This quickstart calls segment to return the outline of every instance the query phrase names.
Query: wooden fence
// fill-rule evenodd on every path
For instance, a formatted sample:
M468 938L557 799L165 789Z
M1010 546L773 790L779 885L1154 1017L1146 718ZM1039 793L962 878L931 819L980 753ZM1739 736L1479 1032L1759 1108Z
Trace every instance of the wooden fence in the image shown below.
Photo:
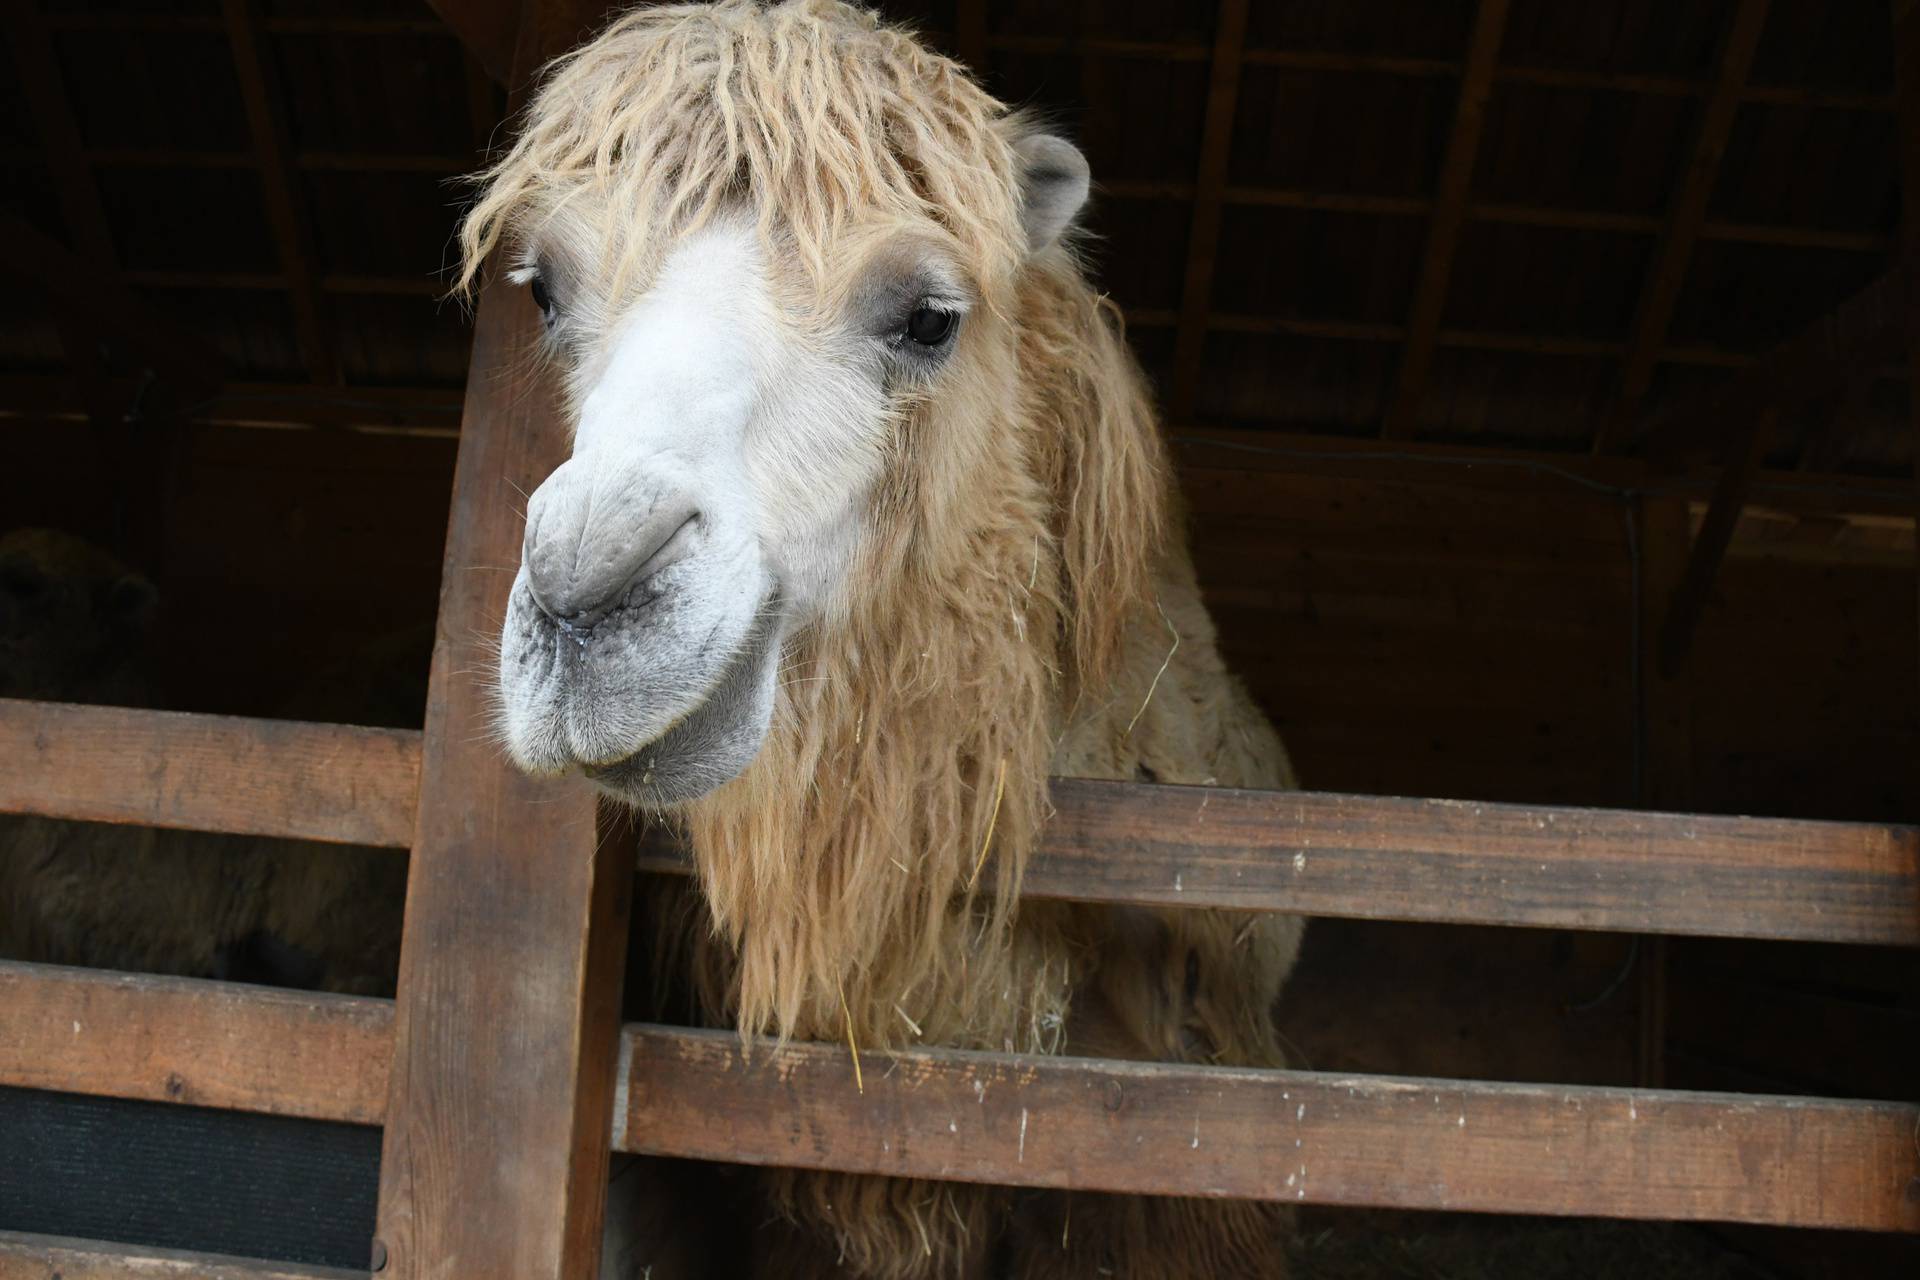
M869 1059L862 1094L844 1046L799 1044L744 1060L731 1034L628 1024L582 1076L598 1080L607 1122L595 1136L610 1150L1032 1186L1281 1199L1311 1203L1746 1222L1920 1232L1920 1105L1362 1076L926 1050ZM1920 831L1916 828L1058 780L1053 820L1026 882L1033 897L1391 919L1920 946ZM0 964L0 1084L394 1127L393 1002L19 964ZM0 811L406 847L421 824L421 734L0 700ZM0 1276L325 1275L324 1271L0 1235ZM442 1126L453 1113L433 1091L413 1100L412 1125ZM545 1010L555 1036L598 1004L583 995ZM649 843L639 865L658 872L685 869L678 849ZM397 1256L391 1196L383 1197L382 1242L392 1272ZM598 1228L589 1190L575 1188L574 1222ZM544 1274L581 1275L557 1255Z
M535 783L509 769L489 741L483 637L500 616L520 538L515 502L561 460L563 436L550 394L534 380L537 314L523 298L490 289L479 308L452 507L425 733L0 701L0 812L362 843L412 851L398 998L391 1002L17 964L0 965L0 1084L384 1126L379 1218L370 1267L403 1280L578 1280L594 1270L612 1150L1023 1185L1415 1208L1706 1220L1920 1232L1920 1105L1338 1075L923 1050L869 1062L862 1094L845 1048L801 1043L745 1061L729 1035L618 1022L632 850L600 847L592 797L581 783ZM1040 897L1409 920L1920 946L1920 834L1912 828L1064 781L1027 892ZM340 1272L0 1232L0 1277L314 1279ZM522 7L515 79L573 40L598 5L558 1ZM674 849L647 847L643 866L680 870Z

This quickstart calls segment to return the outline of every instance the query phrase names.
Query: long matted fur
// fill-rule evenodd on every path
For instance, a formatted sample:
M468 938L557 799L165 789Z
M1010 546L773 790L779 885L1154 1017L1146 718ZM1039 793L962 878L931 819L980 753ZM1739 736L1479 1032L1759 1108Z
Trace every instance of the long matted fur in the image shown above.
M1298 942L1294 923L1203 913L1168 916L1017 903L1022 871L1046 817L1049 770L1270 786L1292 784L1280 743L1221 666L1172 518L1168 469L1147 390L1108 305L1063 246L1030 255L1022 226L1016 144L1032 125L990 97L958 66L861 10L828 0L637 9L549 69L511 149L490 170L461 236L468 286L493 250L566 223L592 242L568 247L618 281L616 300L643 289L674 239L733 206L752 209L771 258L796 264L822 299L844 290L838 249L894 227L937 228L983 300L937 390L900 408L886 477L845 605L789 641L773 730L747 772L680 815L693 845L707 919L689 930L707 1012L754 1034L854 1040L865 1050L916 1043L1054 1053L1082 1040L1099 1050L1277 1064L1280 1054L1267 1015ZM789 1212L830 1230L848 1266L872 1276L955 1275L981 1257L998 1196L987 1189L800 1174L775 1189ZM1183 1209L1165 1222L1205 1221L1206 1241L1179 1243L1186 1227L1155 1227L1055 1251L1058 1274L1095 1274L1088 1248L1120 1249L1126 1275L1158 1275L1151 1258L1259 1237L1272 1224L1262 1210ZM1082 994L1097 985L1107 1008L1104 1031L1082 1031Z

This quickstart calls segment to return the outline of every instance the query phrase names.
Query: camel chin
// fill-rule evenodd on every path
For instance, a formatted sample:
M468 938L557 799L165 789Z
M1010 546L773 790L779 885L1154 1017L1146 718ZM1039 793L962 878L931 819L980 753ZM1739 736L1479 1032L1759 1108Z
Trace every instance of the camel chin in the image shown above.
M739 775L754 760L768 732L774 703L778 665L773 639L778 629L771 617L758 623L744 646L722 672L718 684L698 704L657 739L612 764L586 766L586 776L601 790L640 809L659 810L700 798Z

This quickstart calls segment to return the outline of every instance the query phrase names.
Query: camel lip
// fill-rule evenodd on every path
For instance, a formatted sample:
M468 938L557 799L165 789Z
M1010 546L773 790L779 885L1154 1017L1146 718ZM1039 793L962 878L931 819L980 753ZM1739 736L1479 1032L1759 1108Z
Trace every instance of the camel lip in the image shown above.
M703 698L687 707L646 742L620 754L597 759L575 758L574 764L591 782L618 787L638 777L642 786L650 785L657 760L645 766L639 763L643 755L655 750L706 711L713 699L720 694L733 670L743 661L752 659L778 631L783 597L779 582L776 578L755 610L753 622L741 640L720 665L721 677Z

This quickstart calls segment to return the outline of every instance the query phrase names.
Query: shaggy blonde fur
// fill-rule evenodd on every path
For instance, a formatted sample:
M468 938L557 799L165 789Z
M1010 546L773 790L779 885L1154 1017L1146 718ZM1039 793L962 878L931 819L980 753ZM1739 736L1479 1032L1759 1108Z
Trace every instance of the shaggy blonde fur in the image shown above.
M1270 1009L1299 942L1296 921L1220 914L1103 910L1019 901L1021 876L1048 814L1049 773L1270 787L1293 785L1281 744L1223 667L1173 518L1166 461L1146 389L1110 308L1061 246L1030 253L1023 233L1018 145L1033 126L985 94L962 69L862 11L826 0L636 10L549 69L513 147L492 170L462 233L467 284L497 246L565 235L568 253L617 281L610 312L642 290L673 241L729 207L751 208L771 259L805 278L818 308L846 289L840 251L892 229L942 237L985 304L931 390L900 402L892 450L845 608L811 623L789 643L773 730L745 774L677 814L693 846L702 903L659 901L648 924L686 960L708 1015L754 1034L857 1041L864 1050L915 1044L1279 1064ZM920 1277L977 1274L1013 1202L995 1189L833 1175L773 1173L773 1199L824 1250L777 1249L768 1273ZM1275 1214L1257 1206L1075 1197L1091 1220L1074 1232L1014 1231L1020 1274L1278 1276ZM1019 1220L1045 1221L1053 1200L1022 1199Z

